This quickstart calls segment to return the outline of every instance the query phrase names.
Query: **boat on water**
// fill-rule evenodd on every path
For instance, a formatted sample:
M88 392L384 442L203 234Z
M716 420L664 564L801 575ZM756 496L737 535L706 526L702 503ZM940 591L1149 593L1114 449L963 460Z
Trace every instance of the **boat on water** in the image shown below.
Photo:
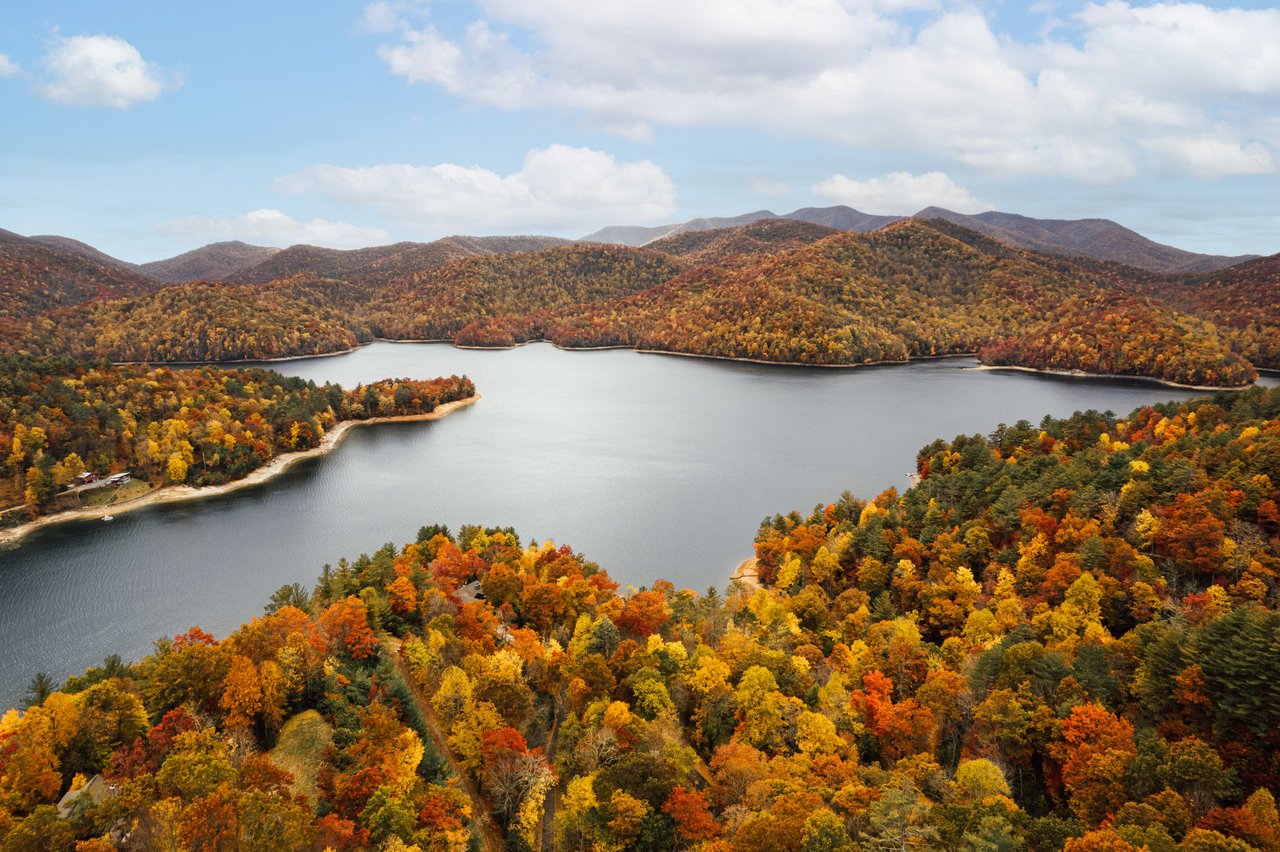
M115 519L113 515L106 515L101 518L105 522L111 522Z

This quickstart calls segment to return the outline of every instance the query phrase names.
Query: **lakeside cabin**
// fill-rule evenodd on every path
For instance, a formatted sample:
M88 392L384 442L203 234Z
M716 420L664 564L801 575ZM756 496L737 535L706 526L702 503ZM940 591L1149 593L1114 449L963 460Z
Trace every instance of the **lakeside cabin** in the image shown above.
M123 471L112 475L106 478L105 483L113 485L121 485L131 481L131 472L127 471Z
M99 478L95 472L86 472L76 475L75 484L81 486L97 482Z

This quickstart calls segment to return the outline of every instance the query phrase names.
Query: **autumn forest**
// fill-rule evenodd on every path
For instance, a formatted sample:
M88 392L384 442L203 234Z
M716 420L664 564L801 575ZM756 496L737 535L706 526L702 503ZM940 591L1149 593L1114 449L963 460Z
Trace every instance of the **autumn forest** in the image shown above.
M524 540L512 529L424 526L414 542L326 567L313 587L283 586L258 617L221 641L195 627L133 664L114 657L61 685L36 678L26 708L0 720L0 834L4 849L618 849L783 850L902 849L1240 850L1280 848L1279 665L1280 391L1253 391L1140 409L1122 418L1091 412L931 444L917 454L918 486L864 500L846 493L826 505L763 519L755 543L758 581L700 593L663 581L625 592L600 567L569 547ZM254 374L260 392L302 394Z
M467 346L504 347L541 339L572 348L611 346L773 362L845 366L971 352L989 364L1134 376L1197 386L1238 387L1253 381L1257 368L1280 368L1280 305L1275 294L1276 257L1250 261L1214 272L1178 276L1105 261L1014 248L944 219L905 219L864 235L800 221L763 219L742 227L677 234L639 248L532 238L457 238L344 252L303 247L288 249L222 280L175 284L154 280L18 237L0 238L0 323L7 353L153 363L251 360L338 352L375 339L446 340ZM51 275L75 286L49 289Z
M113 655L62 682L37 673L21 706L0 714L0 852L140 850L641 850L843 852L928 849L1140 852L1280 849L1280 390L1252 386L1260 368L1280 368L1276 257L1183 275L1014 247L942 219L902 220L866 234L767 218L741 227L677 233L639 248L538 238L459 238L340 252L303 246L264 254L220 280L173 282L38 241L0 232L0 528L82 508L107 483L129 478L140 488L221 486L324 443L354 422L425 418L478 397L470 378L388 378L344 389L232 362L341 352L377 339L450 341L461 347L508 347L543 339L567 348L617 347L788 364L850 366L974 352L984 365L1136 377L1223 391L1186 401L1001 425L920 448L909 489L833 495L809 509L782 506L758 525L753 555L725 591L688 589L663 577L624 588L586 553L509 527L447 526L425 517L415 540L361 555L334 553L313 582L281 586L257 616L222 638L194 625L135 661Z
M0 484L0 504L17 503L0 521L12 525L43 513L80 506L80 494L73 487L90 476L99 481L121 471L158 485L173 484L212 485L243 477L280 454L310 450L338 423L372 418L429 414L440 405L474 396L475 388L466 377L428 380L399 379L376 382L345 391L335 384L320 386L260 369L225 370L209 367L181 371L163 367L91 365L66 358L0 357L0 445L9 449L5 459L6 480Z

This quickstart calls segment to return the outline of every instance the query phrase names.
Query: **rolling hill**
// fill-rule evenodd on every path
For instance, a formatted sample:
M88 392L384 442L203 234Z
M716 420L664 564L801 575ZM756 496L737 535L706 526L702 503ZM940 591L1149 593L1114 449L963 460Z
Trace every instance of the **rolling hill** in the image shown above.
M79 275L52 295L15 286L9 290L28 299L11 319L5 352L68 353L114 360L231 360L331 353L371 339L446 339L464 346L507 346L543 338L568 347L611 346L772 362L843 366L976 351L992 363L1139 376L1186 384L1241 385L1253 380L1253 366L1280 366L1280 260L1268 257L1198 276L1158 274L1107 260L1018 248L1004 232L974 231L950 218L901 220L866 234L790 219L758 219L733 228L685 230L639 248L534 237L454 238L345 251L295 246L234 277L247 283L172 287L13 235L0 243L0 258L26 258L26 280L47 281L40 263L70 265ZM845 211L828 220L849 223L856 211Z
M1258 367L1280 370L1280 253L1239 264L1213 273L1180 280L1143 280L1135 283L1132 289L1142 295L1157 299L1187 313L1196 315L1215 324L1234 349Z
M201 280L220 280L266 261L279 252L278 248L257 246L238 241L224 241L210 244L170 258L142 264L140 268L144 273L161 281L173 283Z
M687 231L650 242L646 248L678 257L694 265L752 255L775 253L815 242L839 232L831 228L799 221L779 219L761 219L740 227L712 230Z
M30 321L5 350L12 354L63 355L81 359L120 362L171 362L259 360L290 356L326 354L351 348L361 341L334 309L315 306L268 290L226 284L197 282L169 286L147 295L67 307Z
M104 261L85 251L74 251L49 242L51 238L28 238L0 229L0 322L33 316L59 307L79 304L97 299L133 296L153 291L158 286L157 282L114 261Z
M79 255L102 264L117 266L141 274L145 274L139 265L118 259L100 250L93 246L73 238L57 235L32 235L26 239L63 251Z
M920 218L939 218L988 235L1004 243L1045 253L1087 257L1100 260L1117 262L1152 272L1172 274L1192 274L1212 271L1254 259L1251 255L1233 257L1192 253L1153 241L1112 221L1104 219L1063 220L1041 219L992 211L970 216L931 206L915 215Z
M655 288L588 307L541 314L528 320L525 327L564 346L627 345L645 349L774 362L849 365L975 351L994 341L1033 335L1052 324L1097 317L1097 334L1108 339L1108 347L1132 356L1109 355L1105 371L1172 381L1239 385L1251 381L1254 371L1220 340L1213 326L1149 299L1126 302L1126 311L1145 321L1109 330L1103 322L1116 290L1091 272L1063 260L1013 248L948 222L902 221L865 235L846 232L776 254L708 263ZM1064 349L1046 357L1047 347L1039 346L1034 366L1055 369L1086 369ZM472 340L486 339L485 321L467 330ZM1125 350L1115 338L1133 331L1133 349ZM686 235L668 240L695 241ZM506 319L507 330L520 324Z
M698 218L682 223L650 227L638 226L607 226L581 238L581 242L611 243L624 245L641 246L662 238L689 232L707 231L738 227L762 219L784 218L766 209L731 217Z
M1157 273L1192 274L1212 271L1256 258L1252 255L1233 257L1199 254L1158 243L1112 221L1103 219L1061 220L1041 219L993 211L970 216L938 207L928 207L909 217L867 214L844 205L823 208L807 207L782 215L759 211L725 219L695 219L688 222L654 228L610 226L583 237L581 241L608 242L630 245L648 245L655 240L688 232L735 226L767 218L794 219L837 229L866 233L906 218L943 219L990 236L1007 244L1044 253L1083 257L1116 262Z
M261 284L301 274L305 275L334 278L357 276L375 282L382 282L437 268L453 261L470 257L531 251L566 244L571 241L553 237L530 236L488 237L451 236L428 243L405 242L351 250L338 250L300 244L280 251L261 263L229 276L227 280L237 283Z
M687 266L677 259L657 251L609 245L570 245L537 251L498 256L475 257L430 270L372 293L361 314L381 337L404 339L453 339L472 345L501 346L542 336L531 329L511 331L504 325L511 319L535 313L565 311L648 290L681 273ZM469 333L467 328L478 321L485 324L488 333L482 338Z

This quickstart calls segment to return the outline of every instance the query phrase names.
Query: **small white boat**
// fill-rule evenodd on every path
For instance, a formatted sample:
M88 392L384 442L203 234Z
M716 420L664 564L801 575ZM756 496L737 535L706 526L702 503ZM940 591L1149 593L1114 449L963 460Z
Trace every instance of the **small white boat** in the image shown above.
M101 518L105 522L111 522L114 520L114 516L110 515L106 515Z

